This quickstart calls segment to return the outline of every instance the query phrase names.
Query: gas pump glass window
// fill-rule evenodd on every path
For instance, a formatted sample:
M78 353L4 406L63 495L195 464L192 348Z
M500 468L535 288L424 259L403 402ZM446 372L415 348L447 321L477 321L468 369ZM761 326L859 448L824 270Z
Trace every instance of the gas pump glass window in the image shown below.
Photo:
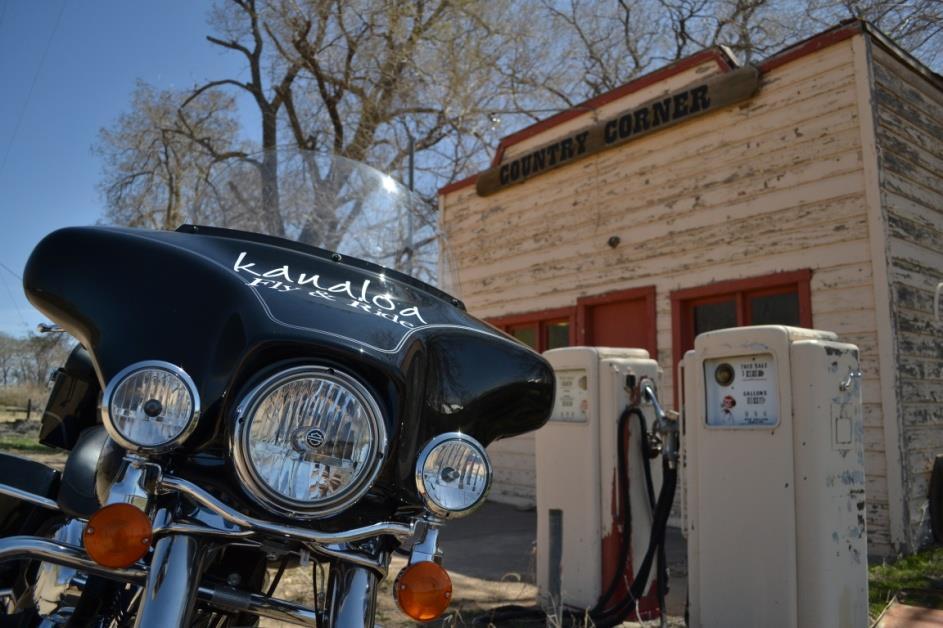
M704 380L706 384L706 424L711 427L732 428L767 428L776 426L779 422L779 403L777 365L774 356L768 352L758 354L706 360L704 364Z

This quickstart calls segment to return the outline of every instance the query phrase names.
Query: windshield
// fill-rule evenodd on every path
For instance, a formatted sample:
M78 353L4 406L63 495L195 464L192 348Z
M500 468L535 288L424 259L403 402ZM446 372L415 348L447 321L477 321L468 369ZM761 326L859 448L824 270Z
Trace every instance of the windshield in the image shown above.
M406 274L437 287L458 298L462 298L448 246L439 227L436 209L390 176L362 163L325 153L286 148L231 160L209 177L193 209L193 219L197 224L243 230L285 238L365 260Z

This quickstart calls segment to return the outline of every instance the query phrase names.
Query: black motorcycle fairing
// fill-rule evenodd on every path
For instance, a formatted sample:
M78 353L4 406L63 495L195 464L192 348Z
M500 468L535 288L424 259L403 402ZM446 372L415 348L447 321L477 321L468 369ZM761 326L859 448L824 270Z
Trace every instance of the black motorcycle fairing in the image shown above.
M215 228L191 227L179 233L104 227L78 227L54 231L36 246L23 275L26 294L35 306L76 337L88 350L101 387L127 365L146 360L161 360L180 366L194 379L203 403L198 427L175 455L183 467L197 450L226 456L227 427L239 389L259 370L282 359L334 362L369 383L387 413L390 458L399 463L386 465L372 493L387 510L394 503L419 503L411 471L419 448L438 433L460 430L487 445L491 440L536 429L548 419L552 407L554 382L551 368L540 355L465 312L458 301L429 286L374 265L283 240Z

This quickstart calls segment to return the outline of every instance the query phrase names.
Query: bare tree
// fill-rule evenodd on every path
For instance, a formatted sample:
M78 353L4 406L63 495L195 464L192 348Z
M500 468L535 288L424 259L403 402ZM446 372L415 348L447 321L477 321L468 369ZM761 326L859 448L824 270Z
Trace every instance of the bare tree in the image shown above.
M943 7L940 0L683 0L372 0L219 0L210 16L209 43L241 58L248 68L244 76L214 77L184 93L158 92L144 85L136 91L131 111L102 133L99 149L106 159L102 189L108 203L108 219L119 223L168 228L197 213L212 223L258 230L332 248L356 222L359 206L343 195L345 177L313 159L283 167L277 149L284 147L332 153L402 176L411 146L415 148L420 191L430 197L437 186L482 168L498 138L527 121L539 119L704 48L724 44L745 61L754 61L850 15L870 19L928 63L939 63ZM240 138L233 117L233 93L247 93L259 115L258 144ZM312 206L299 206L303 184L316 185L322 194ZM247 182L255 183L258 199L247 191Z
M725 46L744 62L755 62L813 33L852 17L869 20L926 63L937 69L943 59L943 4L938 0L814 0L807 2L788 0L616 0L608 3L591 0L540 0L546 16L545 30L553 44L546 46L546 65L525 78L532 88L545 96L548 104L566 107L614 88L642 74L711 46Z
M49 334L30 334L23 339L23 362L21 368L22 377L29 383L39 386L47 384L54 369L64 363L65 359L70 348L70 338L66 334L56 333Z
M943 3L939 0L809 0L807 14L812 21L812 28L820 28L842 18L855 17L870 21L892 39L916 57L938 72L943 68Z
M219 89L238 89L251 95L261 116L261 151L257 154L201 142L197 132L190 136L219 162L233 159L252 166L260 176L262 197L259 209L267 215L262 225L267 232L332 247L352 221L334 219L330 202L318 203L305 224L293 224L281 209L278 147L288 143L300 149L329 152L351 160L367 162L386 172L402 172L411 147L421 156L418 170L439 175L427 178L427 191L469 169L470 163L493 138L486 113L506 106L506 97L517 87L493 70L516 42L509 30L526 33L526 19L508 2L481 3L475 0L392 1L297 0L230 0L217 6L211 17L218 34L207 37L209 42L243 56L249 67L248 79L219 78L197 86L182 104L178 117L183 130L191 127L191 107ZM337 175L312 169L307 174L319 185Z
M12 384L15 378L15 368L17 360L17 356L20 350L20 343L19 339L13 337L8 334L0 332L0 385L5 386Z
M110 222L134 226L164 229L173 229L186 220L193 219L192 212L218 148L231 146L236 138L237 126L232 116L234 106L232 98L220 92L208 95L192 106L186 127L182 127L177 115L178 109L186 96L172 91L160 91L142 82L134 90L130 111L120 116L112 127L101 130L94 151L104 160L103 176L99 186L107 205L105 218Z
M29 334L22 337L15 337L0 332L0 382L2 386L24 385L44 387L48 382L53 369L64 363L66 357L72 346L68 336L64 334Z

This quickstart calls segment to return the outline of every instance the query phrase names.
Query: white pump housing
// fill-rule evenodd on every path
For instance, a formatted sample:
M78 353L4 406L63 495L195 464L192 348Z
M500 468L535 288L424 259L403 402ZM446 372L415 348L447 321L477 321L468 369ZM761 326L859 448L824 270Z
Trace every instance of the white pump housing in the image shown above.
M760 326L721 330L699 335L683 362L685 472L690 614L690 626L709 628L748 626L795 628L809 626L859 627L868 625L867 560L863 429L858 348L841 342L830 332L775 326Z
M637 386L641 378L650 378L658 387L661 370L644 349L571 347L549 351L544 354L554 369L557 381L556 401L551 420L536 433L538 580L541 598L547 605L561 603L579 608L591 608L601 595L612 573L618 569L618 543L623 532L614 515L618 511L617 468L617 420L629 404L638 404L643 411L650 431L655 419L651 404L639 402ZM651 529L652 515L645 487L641 455L641 437L637 419L632 417L627 449L632 520L630 569L636 569L647 549ZM651 465L655 495L661 488L661 462L655 459ZM634 376L635 390L626 390L626 376Z

